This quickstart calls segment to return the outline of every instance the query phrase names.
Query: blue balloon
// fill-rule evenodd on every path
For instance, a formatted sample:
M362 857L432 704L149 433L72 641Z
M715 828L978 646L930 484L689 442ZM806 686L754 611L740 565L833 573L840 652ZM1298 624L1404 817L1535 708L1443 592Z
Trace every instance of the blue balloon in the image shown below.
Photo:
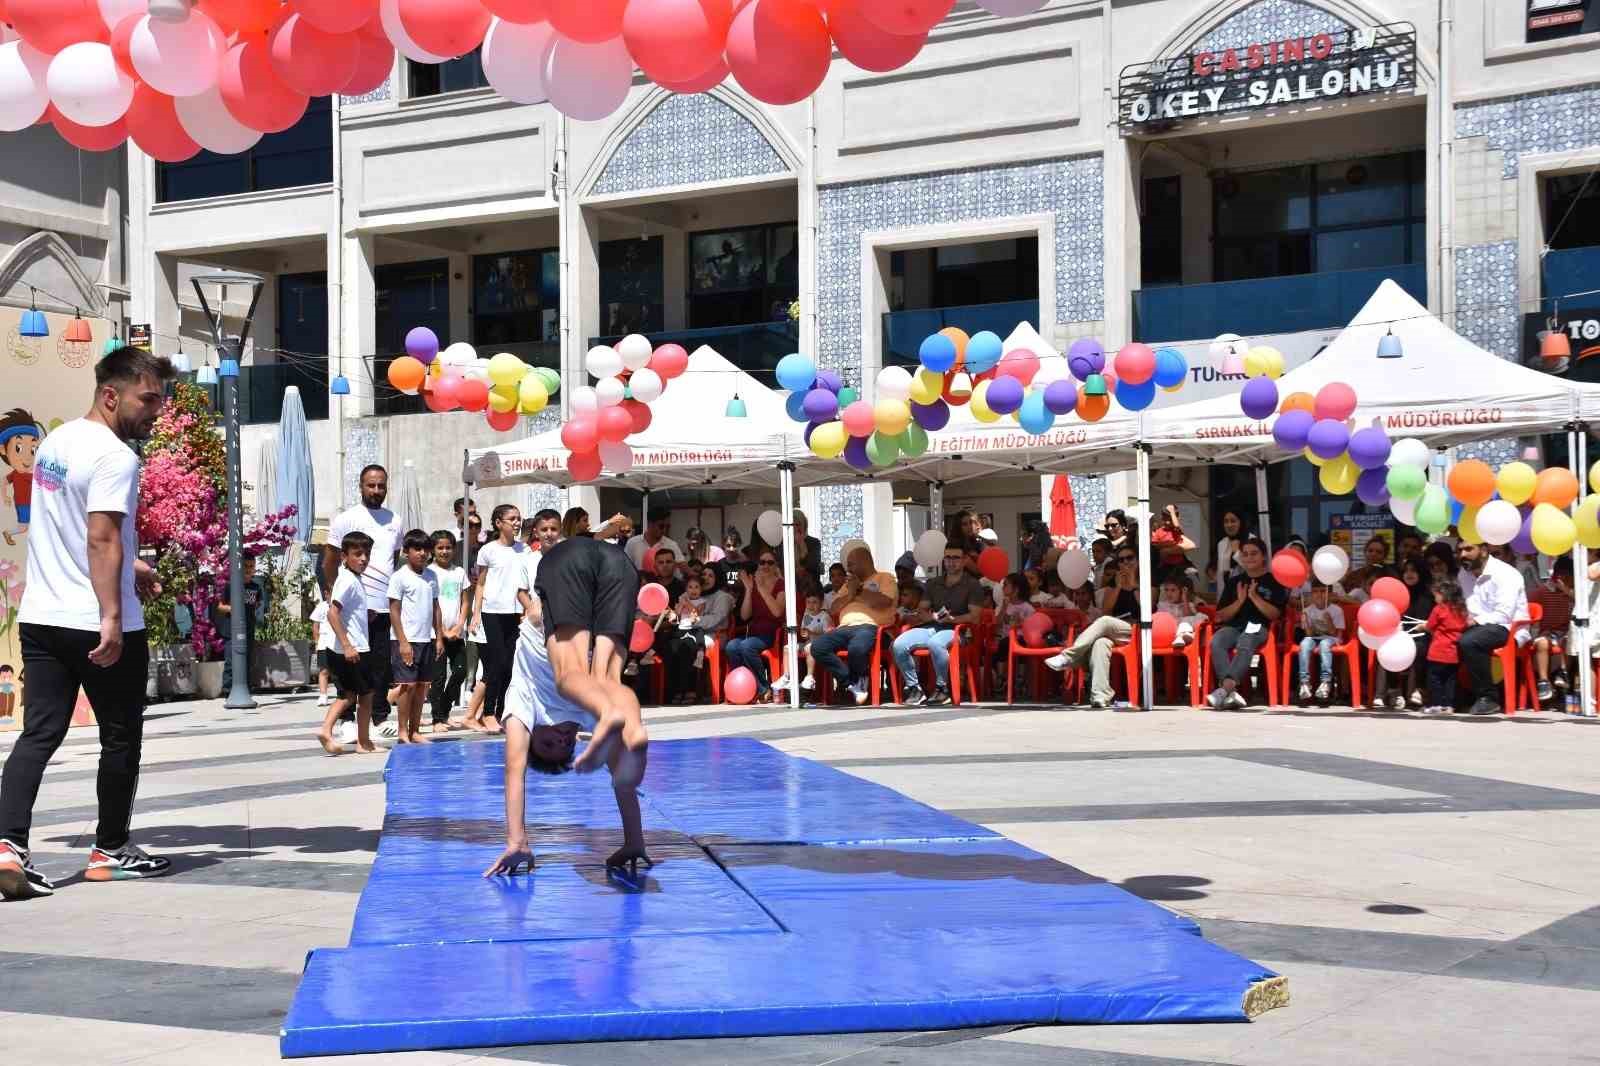
M925 338L919 349L919 361L924 368L939 373L947 372L954 367L957 356L955 344L947 335L936 333Z
M1020 425L1026 432L1036 435L1043 434L1054 426L1055 414L1047 407L1043 390L1033 390L1024 398L1019 414Z
M1188 374L1188 364L1182 353L1175 348L1165 347L1156 350L1156 367L1153 379L1159 388L1171 388L1182 384Z
M966 349L964 367L967 372L974 375L983 373L998 364L1003 352L1003 345L1001 339L991 331L982 331L970 337Z
M801 353L791 353L780 360L776 368L777 381L781 387L793 391L804 391L811 387L817 376L817 368L811 359Z
M810 420L805 410L805 399L808 394L804 392L792 392L786 400L786 410L790 418L797 422L806 422Z
M1134 385L1122 380L1118 381L1115 391L1117 401L1128 411L1135 412L1145 409L1154 401L1156 390L1154 378L1141 384Z

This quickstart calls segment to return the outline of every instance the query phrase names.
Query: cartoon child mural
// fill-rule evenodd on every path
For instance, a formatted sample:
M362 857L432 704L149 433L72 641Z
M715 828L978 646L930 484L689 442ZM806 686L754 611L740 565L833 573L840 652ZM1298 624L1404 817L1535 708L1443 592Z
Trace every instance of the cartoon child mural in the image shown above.
M15 712L16 688L13 667L7 663L0 663L0 719L13 717Z
M36 453L44 431L33 416L23 408L15 408L0 416L0 458L10 470L4 475L3 496L4 503L15 510L15 524L11 526L0 525L0 534L8 545L15 545L17 537L26 534L30 519L32 479ZM0 523L5 522L5 516L0 514Z

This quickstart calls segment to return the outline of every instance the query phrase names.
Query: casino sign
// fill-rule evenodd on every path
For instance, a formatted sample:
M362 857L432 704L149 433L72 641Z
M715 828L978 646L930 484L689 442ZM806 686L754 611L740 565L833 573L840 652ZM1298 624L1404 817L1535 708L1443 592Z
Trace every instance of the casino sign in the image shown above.
M1416 86L1416 32L1411 23L1393 23L1280 40L1262 41L1215 51L1199 51L1124 68L1119 79L1119 126L1125 134L1166 132L1194 119L1361 96L1411 93Z

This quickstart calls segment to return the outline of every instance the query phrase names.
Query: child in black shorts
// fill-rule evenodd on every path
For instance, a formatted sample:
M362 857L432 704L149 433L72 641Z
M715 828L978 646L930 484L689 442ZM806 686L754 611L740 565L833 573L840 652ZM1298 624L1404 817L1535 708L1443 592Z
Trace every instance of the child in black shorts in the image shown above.
M316 737L330 755L342 755L345 750L333 740L333 728L339 717L354 703L357 711L357 749L363 753L376 753L378 749L371 740L370 731L374 687L365 593L359 577L367 567L374 540L365 533L352 532L342 540L343 562L329 596L328 622L336 637L335 655L331 657L330 667L339 691L339 699L332 704Z

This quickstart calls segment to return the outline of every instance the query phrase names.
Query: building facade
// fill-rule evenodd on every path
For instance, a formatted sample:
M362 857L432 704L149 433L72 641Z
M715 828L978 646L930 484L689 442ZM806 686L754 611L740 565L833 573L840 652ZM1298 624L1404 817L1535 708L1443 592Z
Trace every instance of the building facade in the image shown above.
M268 436L284 383L299 384L311 415L321 516L353 501L355 473L366 462L414 463L429 512L443 523L458 487L462 449L496 437L476 416L428 413L384 386L383 369L412 325L560 369L569 394L592 342L630 332L712 348L756 373L797 349L869 388L881 365L914 358L919 339L946 324L1003 333L1025 320L1059 348L1078 336L1204 345L1223 331L1274 339L1294 363L1309 357L1391 276L1461 333L1505 358L1523 359L1550 317L1582 343L1599 307L1600 246L1600 120L1600 0L1280 0L1051 2L1033 15L1003 20L960 2L909 67L887 74L864 73L839 58L815 98L786 108L754 103L731 81L705 95L676 97L638 79L624 108L604 123L571 123L547 105L515 106L486 89L474 55L432 69L399 62L387 85L363 98L337 100L238 161L204 157L174 168L129 151L131 321L150 325L158 349L202 350L204 332L185 279L219 263L269 275L247 364L246 468ZM833 545L860 534L884 551L902 545L927 486L887 482L806 493L814 524ZM1028 519L1048 511L1037 477L1017 475L946 487L945 504L989 512L1006 545ZM1324 497L1303 462L1272 473L1288 521L1318 529L1351 501ZM673 497L676 525L748 525L764 502L708 494ZM1231 503L1246 483L1221 469L1172 473L1158 490L1180 504ZM1126 498L1118 478L1073 480L1084 525ZM1172 404L1235 387L1199 358ZM703 381L710 435L729 398L726 383ZM560 505L562 493L534 490L512 502ZM560 419L555 408L523 423L533 433ZM583 490L591 510L628 501ZM329 382L343 378L350 393L327 396Z

